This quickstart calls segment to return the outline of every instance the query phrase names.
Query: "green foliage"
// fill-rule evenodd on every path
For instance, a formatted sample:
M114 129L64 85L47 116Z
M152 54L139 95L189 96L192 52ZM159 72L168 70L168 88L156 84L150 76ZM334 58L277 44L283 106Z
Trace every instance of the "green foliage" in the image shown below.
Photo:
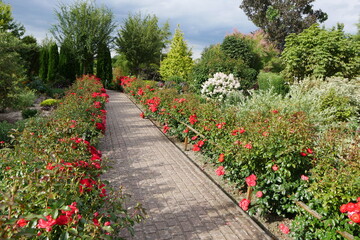
M3 142L9 143L11 139L10 134L11 130L15 128L15 124L8 123L7 121L3 121L1 122L0 123L0 141L5 141ZM2 143L1 145L0 143L0 150L3 146Z
M220 72L227 74L233 74L235 77L240 78L241 87L244 91L254 86L254 82L256 81L256 77L258 72L254 69L249 68L242 59L234 59L227 56L221 49L220 43L205 49L204 50L201 58L194 67L192 76L193 80L192 84L195 91L200 91L202 84L215 74L215 73Z
M26 109L22 110L21 114L24 120L25 119L30 118L36 116L38 114L38 110L36 109Z
M283 76L279 74L268 72L260 72L257 78L259 87L259 91L260 90L266 91L272 89L273 92L284 96L289 90L289 85L287 85Z
M44 107L48 107L57 106L55 105L59 104L60 100L52 99L47 99L43 101L40 103L40 106Z
M250 45L250 41L244 37L240 34L234 34L226 36L221 45L221 49L225 52L225 54L231 58L236 59L240 59L244 61L248 66L257 70L258 71L262 68L260 56L257 55L253 50Z
M9 4L5 4L2 0L0 0L0 32L8 32L12 33L15 37L19 38L24 35L25 29L23 25L14 21L14 20L12 16L11 6Z
M17 90L14 94L10 95L11 102L8 106L16 110L21 110L25 108L29 107L33 105L36 98L36 96L35 91L27 88L18 88L15 90Z
M351 117L355 115L355 109L349 104L350 102L349 98L345 96L337 95L335 89L331 89L326 95L322 96L321 100L321 104L320 106L321 110L327 109L330 108L334 108L334 120L337 121L348 121Z
M282 58L285 64L284 74L291 80L300 80L311 76L323 78L333 76L339 76L347 78L353 78L360 74L360 42L354 40L343 33L343 26L339 25L337 29L326 30L321 28L316 24L315 24L298 35L294 34L289 35L286 39L286 43Z
M43 46L40 50L40 60L39 77L44 81L48 80L47 79L48 72L49 60L49 50L48 46Z
M184 40L183 34L178 26L176 30L173 38L171 42L170 50L167 54L166 58L160 63L160 74L164 80L168 80L172 76L178 76L187 79L192 71L193 65L193 61L191 57L192 54Z
M15 137L13 148L4 148L0 150L0 166L3 170L0 174L0 216L7 216L1 218L0 239L78 239L115 239L121 231L127 229L131 231L133 225L144 217L143 209L139 206L135 206L131 209L125 206L125 197L121 192L112 190L108 182L100 180L99 176L106 170L101 154L94 146L98 143L104 129L105 112L103 108L107 98L106 94L99 80L92 77L85 77L75 83L63 100L63 104L54 113L51 118L38 117L27 121L26 128L21 132L12 133ZM53 224L47 228L40 224L46 217L54 219ZM18 220L22 220L24 225L19 226Z
M94 1L81 0L69 5L62 4L59 6L59 10L55 10L55 14L59 23L53 25L51 32L60 45L66 43L82 67L81 74L93 73L93 64L94 58L98 50L98 43L103 42L107 44L111 41L111 35L115 27L113 20L114 16L110 9L103 7L97 7Z
M7 107L11 107L11 104L16 103L16 95L21 91L23 87L21 81L23 81L25 72L21 65L22 61L20 56L16 50L22 48L28 47L10 33L0 32L0 90L0 111Z
M292 33L299 33L313 24L317 22L324 22L327 18L327 14L319 10L313 10L311 3L315 0L299 0L293 1L271 0L272 1L264 0L255 1L251 0L244 0L240 7L254 24L262 29L267 35L268 39L276 45L278 49L283 50L285 43L285 38Z
M96 69L97 71L96 75L101 79L103 84L112 82L113 77L112 72L112 63L111 54L109 48L106 44L102 43L101 43L98 48L97 61L97 65Z
M71 84L75 81L77 70L79 67L78 61L76 61L76 58L70 47L69 47L67 42L65 41L61 46L60 48L59 61L58 69L59 75L65 79L65 81L64 85L67 86Z
M34 77L38 75L39 71L40 64L39 60L40 56L40 49L35 38L32 36L26 36L21 39L21 41L28 47L21 49L17 50L21 56L23 63L24 68L26 71L26 75L28 79L32 79Z
M56 43L52 43L49 50L48 70L47 75L47 79L49 82L53 82L55 81L57 76L58 76L59 55L58 51L58 47Z
M130 73L134 75L138 75L142 68L148 68L152 64L159 64L160 60L161 52L166 46L166 41L170 34L169 29L169 24L165 23L161 28L158 23L158 19L154 14L153 16L149 15L143 16L140 12L133 15L129 14L128 18L124 20L124 22L119 31L116 40L117 51L121 55L125 56L130 70Z

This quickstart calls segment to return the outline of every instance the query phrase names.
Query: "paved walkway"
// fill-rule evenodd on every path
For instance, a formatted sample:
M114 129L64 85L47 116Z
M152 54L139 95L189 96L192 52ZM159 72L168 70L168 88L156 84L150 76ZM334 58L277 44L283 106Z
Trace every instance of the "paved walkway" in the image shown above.
M114 185L124 186L124 191L132 196L130 201L141 202L146 209L149 216L146 220L135 227L135 234L133 238L127 235L122 236L128 239L149 239L153 240L178 239L255 240L272 239L258 226L225 194L171 142L148 119L139 118L140 110L122 93L108 91L111 100L107 105L107 128L106 135L100 147L105 155L114 161L114 165L104 177Z

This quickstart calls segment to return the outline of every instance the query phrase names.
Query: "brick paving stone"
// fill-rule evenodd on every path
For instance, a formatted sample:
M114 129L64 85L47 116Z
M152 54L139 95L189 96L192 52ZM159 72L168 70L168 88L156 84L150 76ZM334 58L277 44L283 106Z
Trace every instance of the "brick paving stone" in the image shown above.
M134 227L135 234L132 238L125 230L120 237L127 239L149 239L154 240L179 239L199 239L234 240L238 239L245 240L268 240L272 239L216 185L181 152L150 120L139 118L140 111L137 107L125 94L109 90L110 101L106 106L108 112L107 117L107 129L106 134L100 146L105 156L111 160L112 168L102 177L111 183L116 188L122 186L125 193L132 196L126 204L131 205L138 202L142 203L148 214L148 218Z

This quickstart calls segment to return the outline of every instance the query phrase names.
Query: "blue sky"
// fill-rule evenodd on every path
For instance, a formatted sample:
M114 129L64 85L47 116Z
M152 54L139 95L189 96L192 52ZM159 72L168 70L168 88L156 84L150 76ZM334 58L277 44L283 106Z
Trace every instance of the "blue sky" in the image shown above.
M168 20L171 26L172 33L178 23L183 31L188 44L193 49L193 58L198 58L203 48L213 44L221 42L226 35L236 30L243 33L249 33L257 29L239 7L242 1L234 0L97 0L96 2L99 6L103 4L113 11L119 28L129 13L135 13L140 11L145 14L155 14L162 23ZM11 4L14 18L25 26L26 30L26 35L32 35L38 39L39 44L47 35L51 37L49 30L52 24L57 22L54 13L55 7L56 9L60 1L44 0L3 0L3 2ZM360 14L360 0L316 0L313 4L315 9L321 9L329 14L329 19L324 23L327 28L334 26L339 22L345 24L345 31L352 34L358 32L355 24L359 22ZM62 0L61 3L73 3L75 0Z

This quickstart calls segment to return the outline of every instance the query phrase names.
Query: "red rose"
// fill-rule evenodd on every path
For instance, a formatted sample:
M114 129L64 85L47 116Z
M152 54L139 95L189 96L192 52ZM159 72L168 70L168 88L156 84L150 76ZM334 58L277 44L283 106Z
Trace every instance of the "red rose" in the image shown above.
M247 177L246 178L245 180L248 186L256 186L256 182L257 178L256 175L253 174Z
M263 196L263 192L262 191L258 191L256 194L256 197L261 198Z
M219 166L216 170L217 171L215 171L218 176L224 175L225 173L224 167L223 166Z
M354 222L360 224L360 213L358 212L352 214L348 217Z
M220 162L224 162L224 155L222 152L219 156L218 161Z
M24 219L25 218L23 218L19 219L16 223L19 227L23 227L26 226L29 221Z
M279 168L275 163L272 167L273 172L274 171L277 171Z
M289 234L290 233L290 229L285 225L284 224L280 224L279 227L281 231L285 234Z
M43 219L39 219L38 222L37 227L40 228L45 228L47 232L50 232L52 230L52 226L56 224L56 220L52 219L51 215L47 215L49 216L46 216L47 221Z
M56 220L56 224L61 225L66 225L73 220L72 219L70 216L64 215L60 215Z
M247 211L249 207L250 203L250 200L246 199L242 199L239 203L239 206L245 211Z
M300 155L303 156L307 156L307 153L303 152L300 152Z

